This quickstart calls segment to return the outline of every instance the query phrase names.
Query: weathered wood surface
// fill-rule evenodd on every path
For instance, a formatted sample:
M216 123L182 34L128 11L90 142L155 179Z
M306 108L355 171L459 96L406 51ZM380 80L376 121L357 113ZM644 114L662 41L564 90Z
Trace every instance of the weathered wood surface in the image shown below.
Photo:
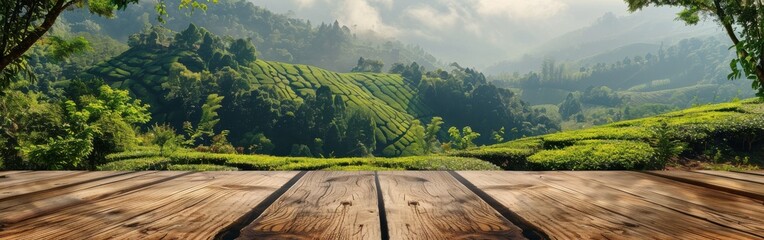
M764 185L762 172L670 171L646 172L376 172L310 172L304 175L292 172L68 172L0 171L0 239L209 239L224 233L239 233L242 239L404 239L507 239L522 238L529 225L555 239L764 239Z
M319 171L308 173L269 207L263 214L252 223L241 230L241 239L360 239L381 239L381 230L374 172L331 172Z
M743 231L759 236L764 237L764 207L760 201L738 195L722 192L641 173L633 172L577 172L575 173L566 173L576 177L596 182L610 188L618 190L635 196L645 201L674 210L674 211L708 221L718 225Z
M741 173L753 174L757 175L761 175L764 176L764 170L754 170L750 171L744 171Z
M606 238L631 239L643 239L647 236L664 239L757 239L756 235L726 226L721 226L714 222L703 219L654 203L599 182L577 177L577 175L586 176L590 172L519 172L511 174L500 172L460 172L465 178L500 202L540 228L551 237L565 239L602 239ZM762 206L748 205L754 208L761 208ZM604 183L612 178L603 178ZM762 224L762 220L753 220Z
M85 174L85 172L61 171L34 171L32 172L26 172L7 174L5 178L0 178L0 189L4 189L18 185L32 183L40 181L62 179L72 176Z
M384 201L388 226L391 239L493 239L522 238L522 230L503 217L494 209L446 172L409 172L379 172L379 179Z
M694 172L680 171L653 171L649 174L652 174L668 178L675 180L718 190L746 196L764 201L764 185L760 183L729 178Z
M7 225L0 234L0 239L100 239L113 238L136 239L154 238L207 239L213 237L223 228L229 225L294 176L295 172L212 172L200 173L164 172L159 176L144 175L137 178L149 178L162 181L150 181L130 180L118 181L127 184L120 187L126 187L132 183L138 184L141 188L107 197L97 201L91 201L34 218L30 218ZM112 188L99 188L103 191L112 191Z
M739 180L752 182L762 184L764 184L764 175L753 174L747 173L732 172L724 171L715 171L699 170L692 172L696 172L710 175Z
M30 172L28 171L0 171L0 178L4 178L10 175L26 172Z

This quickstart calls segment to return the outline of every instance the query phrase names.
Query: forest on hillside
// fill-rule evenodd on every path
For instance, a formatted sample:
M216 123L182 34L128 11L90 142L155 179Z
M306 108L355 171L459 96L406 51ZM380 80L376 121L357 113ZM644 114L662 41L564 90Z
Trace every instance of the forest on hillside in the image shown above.
M260 58L253 40L218 36L203 28L191 24L179 33L158 25L131 36L126 51L117 54L114 47L120 44L103 35L88 36L104 45L90 47L99 56L115 55L107 59L90 59L84 54L62 61L54 57L55 47L39 46L30 53L30 65L39 75L34 84L20 83L12 87L14 107L35 109L31 111L21 111L10 118L17 129L7 137L23 148L4 148L5 156L17 156L13 164L5 165L38 168L93 168L105 162L105 155L139 146L156 144L162 148L193 148L200 152L264 154L307 157L394 156L419 155L495 142L491 133L504 129L498 136L507 139L558 131L558 125L517 98L511 91L493 86L477 71L454 64L447 70L428 71L416 62L392 64L389 74L381 73L383 62L360 58L351 73L337 73L310 66L268 61ZM62 139L83 144L77 151L60 151ZM52 165L45 159L75 159ZM43 114L54 112L73 117L59 118ZM86 41L77 37L71 41Z
M572 129L649 116L703 104L723 102L753 97L754 93L745 82L727 80L729 69L729 60L734 55L723 38L715 37L685 39L672 46L660 46L653 52L648 52L643 55L629 56L617 61L609 62L590 63L586 61L574 62L558 62L549 57L543 62L538 71L533 71L523 74L502 74L489 77L495 85L516 91L523 99L537 108L549 112L549 116L562 122L565 129Z
M761 164L764 122L760 101L752 98L751 81L727 81L742 76L753 80L753 90L764 91L751 69L761 66L740 60L724 39L718 37L690 38L613 62L596 62L620 53L612 52L577 61L558 61L548 55L537 71L487 76L476 68L455 62L445 65L419 47L367 32L359 33L337 21L316 24L285 14L278 14L243 0L224 0L208 8L196 1L151 3L140 1L122 1L57 7L56 23L42 19L45 5L32 5L29 20L3 32L3 51L18 55L11 61L1 60L0 84L0 169L71 170L462 170L658 169L703 160L708 168L751 169ZM43 22L39 34L23 28ZM23 51L7 46L29 47ZM0 18L12 22L19 19Z

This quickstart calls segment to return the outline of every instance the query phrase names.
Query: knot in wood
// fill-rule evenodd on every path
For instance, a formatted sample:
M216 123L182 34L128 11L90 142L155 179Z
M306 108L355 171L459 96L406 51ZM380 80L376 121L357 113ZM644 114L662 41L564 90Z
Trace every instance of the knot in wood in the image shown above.
M344 206L352 206L352 202L348 201L343 201L340 203Z
M419 205L418 201L409 201L408 204L410 206L417 206Z

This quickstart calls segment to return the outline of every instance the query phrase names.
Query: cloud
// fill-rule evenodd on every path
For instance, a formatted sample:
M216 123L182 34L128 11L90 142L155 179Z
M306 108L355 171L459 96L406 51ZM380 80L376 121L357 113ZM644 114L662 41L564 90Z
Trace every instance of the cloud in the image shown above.
M374 31L378 36L394 38L403 42L419 45L443 61L456 61L478 65L486 65L509 56L519 56L547 40L564 33L590 24L606 12L613 12L620 16L626 14L626 7L624 1L610 0L415 0L248 0L278 12L294 11L298 18L310 19L313 23L324 22L330 23L339 20L340 24L348 26L354 32L359 33L369 30Z
M396 28L389 26L383 22L378 9L374 7L368 2L365 0L345 0L338 4L340 4L332 14L335 17L343 24L358 30L370 30L387 37L393 37L397 35L399 31ZM378 0L370 0L377 2L388 2L392 5L392 1Z
M302 9L303 8L308 8L313 7L313 6L316 1L317 0L294 0L294 1L297 5L297 7Z
M563 11L567 8L567 4L561 0L478 0L477 2L476 11L481 14L491 16L505 17L510 19L523 20L531 20L546 19L554 16Z
M424 24L427 28L441 29L450 28L457 24L461 17L458 14L454 9L449 7L447 12L440 11L434 8L427 5L422 5L413 7L406 9L405 11L406 16L420 23Z

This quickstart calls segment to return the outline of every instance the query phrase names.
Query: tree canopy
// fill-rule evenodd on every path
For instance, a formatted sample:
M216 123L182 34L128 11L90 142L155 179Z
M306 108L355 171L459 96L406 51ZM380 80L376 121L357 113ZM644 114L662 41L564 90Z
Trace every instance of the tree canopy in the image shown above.
M28 66L26 60L22 56L48 32L64 10L75 8L87 8L91 13L107 17L112 17L115 11L125 9L128 5L138 3L139 0L19 0L15 1L0 1L0 21L4 27L0 35L0 89L6 89L11 82L17 81L21 76L33 77L33 73ZM179 8L206 9L206 4L195 0L181 0ZM160 19L166 12L165 0L159 0L156 9ZM217 0L206 0L206 2L217 2Z
M630 11L636 11L648 6L672 6L685 8L678 15L678 19L690 24L697 24L702 17L711 17L723 27L731 40L738 56L730 62L730 66L733 72L728 75L729 80L744 77L753 81L752 88L758 90L758 96L764 97L764 26L761 22L764 15L764 7L761 1L717 0L684 0L680 1L672 0L624 0L628 3Z

